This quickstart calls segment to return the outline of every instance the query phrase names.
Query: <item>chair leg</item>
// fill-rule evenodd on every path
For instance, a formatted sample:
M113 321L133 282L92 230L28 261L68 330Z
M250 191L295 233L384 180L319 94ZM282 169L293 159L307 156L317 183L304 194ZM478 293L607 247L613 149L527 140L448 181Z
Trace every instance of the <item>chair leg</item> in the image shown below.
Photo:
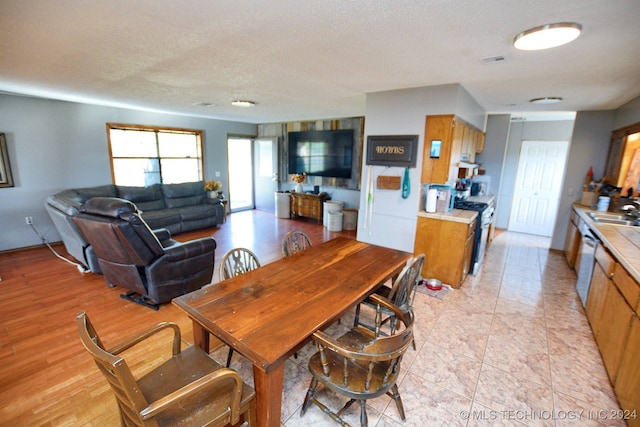
M359 322L360 306L360 304L359 303L356 307L356 310L354 318L354 327L357 327Z
M368 419L366 411L366 401L364 400L360 400L361 412L360 417L361 427L367 427L368 425Z
M231 366L230 365L233 353L233 350L230 346L229 350L226 365L227 368Z
M398 390L397 384L394 384L390 391L386 393L395 401L397 409L402 421L405 421L406 419L405 413L403 405L400 394Z
M301 410L301 417L305 413L313 399L318 385L318 381L314 376L312 379L304 401Z

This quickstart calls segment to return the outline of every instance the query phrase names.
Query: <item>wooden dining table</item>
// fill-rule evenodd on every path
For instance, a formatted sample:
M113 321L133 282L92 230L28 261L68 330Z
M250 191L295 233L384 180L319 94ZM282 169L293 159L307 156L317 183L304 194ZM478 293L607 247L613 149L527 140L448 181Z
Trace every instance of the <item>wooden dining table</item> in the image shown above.
M252 271L173 299L173 303L180 308L193 320L194 344L208 352L210 333L252 362L257 404L258 426L280 426L283 381L285 361L311 339L313 333L330 325L373 292L385 282L398 274L412 255L406 252L370 244L342 237L337 237L291 256L272 262Z

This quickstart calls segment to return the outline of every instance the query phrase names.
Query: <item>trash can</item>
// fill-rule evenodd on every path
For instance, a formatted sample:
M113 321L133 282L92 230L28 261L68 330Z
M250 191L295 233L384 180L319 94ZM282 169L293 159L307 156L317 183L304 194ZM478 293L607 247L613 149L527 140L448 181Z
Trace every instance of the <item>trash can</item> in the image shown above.
M290 218L290 197L289 193L281 192L277 191L279 192L275 192L275 209L276 217L281 218Z
M341 212L329 212L329 219L328 230L331 231L342 231L343 213Z
M358 209L346 208L342 210L343 214L343 230L356 230L357 226L358 216Z
M341 212L344 205L344 201L334 201L325 201L323 204L323 225L328 228L329 222L329 213L334 212Z

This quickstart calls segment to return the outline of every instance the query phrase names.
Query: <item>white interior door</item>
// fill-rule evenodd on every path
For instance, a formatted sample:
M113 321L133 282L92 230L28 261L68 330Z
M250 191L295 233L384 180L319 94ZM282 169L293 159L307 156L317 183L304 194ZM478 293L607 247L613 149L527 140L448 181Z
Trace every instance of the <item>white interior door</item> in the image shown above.
M255 208L269 212L275 212L275 193L278 189L278 137L272 138L256 138L254 144L254 162L255 168L254 172L255 180Z
M539 235L550 237L552 234L557 213L568 148L568 141L523 141L522 143L511 207L508 230Z

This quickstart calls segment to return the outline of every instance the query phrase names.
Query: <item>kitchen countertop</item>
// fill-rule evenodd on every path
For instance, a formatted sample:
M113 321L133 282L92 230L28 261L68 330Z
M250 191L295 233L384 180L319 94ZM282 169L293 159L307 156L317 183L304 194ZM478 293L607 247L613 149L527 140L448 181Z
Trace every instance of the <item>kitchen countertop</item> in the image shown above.
M439 212L429 213L423 210L419 211L417 215L421 217L442 220L458 222L469 224L478 216L478 212L474 211L457 209L452 210L447 212Z
M594 222L588 214L597 211L574 203L573 207L580 218L587 223L589 227L601 241L604 246L611 252L618 261L637 282L640 283L640 226L632 226L614 225Z

